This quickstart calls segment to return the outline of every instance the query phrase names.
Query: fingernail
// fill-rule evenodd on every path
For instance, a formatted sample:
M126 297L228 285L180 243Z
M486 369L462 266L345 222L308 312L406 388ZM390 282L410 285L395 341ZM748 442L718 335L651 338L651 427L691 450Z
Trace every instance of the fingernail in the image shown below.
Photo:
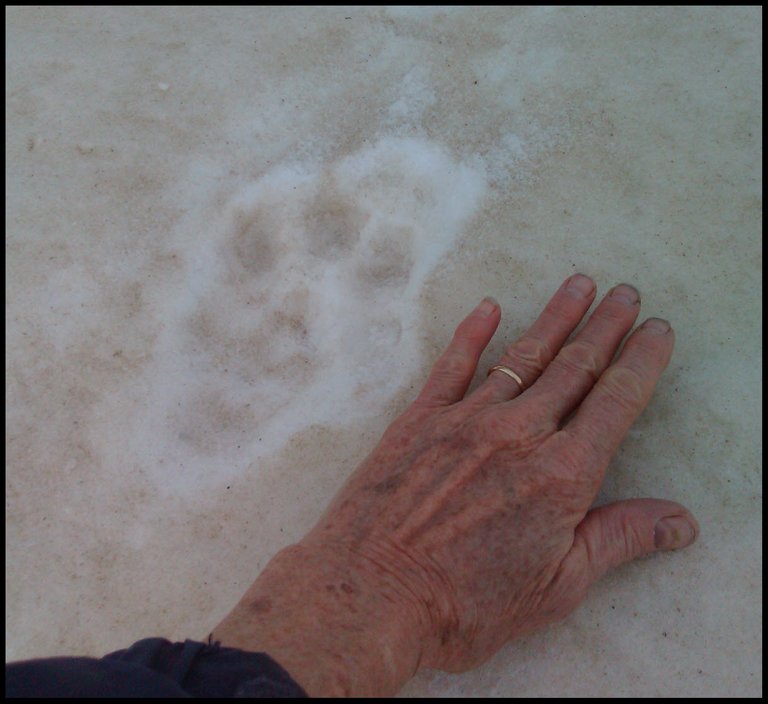
M481 303L478 307L477 311L481 316L486 317L492 314L499 305L497 301L493 297L487 296Z
M662 550L668 550L686 547L692 543L695 537L695 530L691 523L685 518L681 516L669 516L658 521L655 527L654 538L655 548Z
M593 292L595 288L594 282L588 277L579 273L572 276L569 281L565 290L580 298L585 298Z
M642 328L657 334L664 334L668 332L671 327L668 321L656 318L650 318L643 323Z
M613 288L609 294L610 298L629 305L633 305L639 302L640 297L637 289L630 285L626 284L620 284Z

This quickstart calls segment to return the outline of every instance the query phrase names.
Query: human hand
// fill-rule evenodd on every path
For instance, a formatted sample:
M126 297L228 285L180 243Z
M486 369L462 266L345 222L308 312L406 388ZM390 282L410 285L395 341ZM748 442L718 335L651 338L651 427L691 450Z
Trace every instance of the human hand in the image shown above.
M297 545L278 555L249 593L252 604L286 588L283 576L292 573L298 594L292 601L310 602L333 623L333 610L348 610L329 650L339 653L378 643L387 650L385 675L377 680L369 662L360 683L342 675L342 692L394 693L421 666L460 672L480 665L506 642L566 616L584 599L588 588L610 568L656 550L688 546L699 532L697 522L682 505L661 499L627 500L590 510L613 454L647 403L672 353L674 334L665 321L650 319L630 335L620 356L611 364L614 354L636 320L640 306L636 290L624 284L613 289L570 343L564 344L595 299L595 286L589 278L577 275L565 281L533 325L499 360L522 379L522 386L501 371L493 372L474 392L465 396L481 355L501 321L496 302L486 301L462 321L415 402L389 426L379 443L346 483L313 530ZM294 663L285 666L303 684L311 679ZM279 662L292 661L277 642L273 651ZM352 656L344 661L347 669L365 658ZM228 641L235 645L233 625L231 617ZM314 601L322 583L328 593ZM250 613L240 609L238 620Z

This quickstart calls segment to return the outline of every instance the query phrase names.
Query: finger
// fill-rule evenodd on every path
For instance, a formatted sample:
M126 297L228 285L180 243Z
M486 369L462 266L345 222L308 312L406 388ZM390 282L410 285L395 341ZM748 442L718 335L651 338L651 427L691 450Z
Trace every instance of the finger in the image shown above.
M610 569L624 563L654 552L683 548L694 542L699 535L700 529L697 521L686 508L675 502L657 499L632 499L618 502L590 510L575 530L574 543L566 559L568 569L584 576L589 584L598 580Z
M582 403L575 415L563 429L568 441L564 450L579 455L584 465L605 468L631 426L646 406L660 377L670 360L674 344L674 334L667 321L651 318L633 332L627 341L618 360L605 371Z
M613 358L622 340L631 329L638 315L640 307L640 296L635 288L627 284L620 284L612 289L595 310L587 323L575 338L562 348L531 389L528 398L540 400L542 407L558 422L567 417L594 385Z
M520 339L510 345L497 364L508 367L520 377L523 387L506 374L498 371L489 375L485 382L474 391L470 398L481 404L510 400L532 385L577 326L593 301L596 289L593 280L582 274L575 274L564 282L548 303L539 317Z
M439 406L452 404L462 399L475 373L479 359L498 326L501 313L499 303L487 296L476 309L459 324L448 347L436 362L424 387L414 404L425 406Z

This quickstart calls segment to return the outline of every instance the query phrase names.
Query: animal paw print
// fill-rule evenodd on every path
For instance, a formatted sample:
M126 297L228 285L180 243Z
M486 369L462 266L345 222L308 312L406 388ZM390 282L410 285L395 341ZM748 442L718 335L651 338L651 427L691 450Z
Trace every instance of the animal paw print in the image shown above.
M485 174L455 161L440 147L426 140L383 139L379 143L318 169L284 165L261 177L232 199L225 212L212 267L217 273L187 319L188 341L198 370L206 370L216 388L230 387L230 395L265 410L260 415L299 427L328 418L349 399L362 400L373 412L399 390L403 363L419 364L419 335L405 334L418 326L418 297L426 279L452 247L479 204L485 189ZM217 418L229 417L224 394L216 397Z

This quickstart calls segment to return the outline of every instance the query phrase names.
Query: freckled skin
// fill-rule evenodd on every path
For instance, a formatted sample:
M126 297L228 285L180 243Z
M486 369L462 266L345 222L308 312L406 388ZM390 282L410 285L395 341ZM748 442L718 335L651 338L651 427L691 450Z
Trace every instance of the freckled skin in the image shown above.
M494 373L470 395L466 394L480 356L500 322L497 303L484 313L479 307L462 322L414 403L388 427L377 446L353 473L312 530L302 540L278 553L213 636L225 645L269 652L311 695L392 696L417 670L427 667L459 672L479 666L507 642L567 616L583 599L589 586L610 568L654 550L656 521L668 516L683 516L691 530L669 530L675 548L690 544L699 532L695 519L680 504L658 499L629 500L590 510L614 451L646 404L671 355L674 337L669 327L642 325L628 339L621 356L612 364L613 355L639 313L639 299L632 287L615 287L624 297L606 297L572 343L564 344L594 300L594 284L587 277L567 279L531 328L499 361L523 377L525 392L505 374Z

